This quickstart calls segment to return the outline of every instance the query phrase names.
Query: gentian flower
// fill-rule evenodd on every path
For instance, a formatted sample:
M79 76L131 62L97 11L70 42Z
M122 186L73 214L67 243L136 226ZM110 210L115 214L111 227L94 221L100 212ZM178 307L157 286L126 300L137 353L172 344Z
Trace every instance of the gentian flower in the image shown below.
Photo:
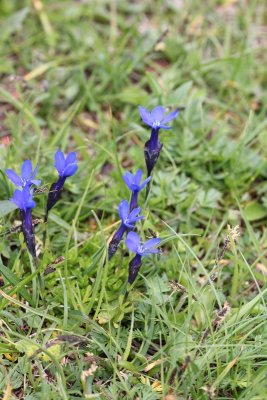
M40 180L36 180L34 179L37 173L38 169L38 165L36 166L34 170L33 170L31 160L27 160L23 162L21 169L21 177L15 172L14 171L10 169L6 169L6 174L11 181L14 185L19 187L20 186L22 187L34 185L39 186L41 182Z
M127 172L123 175L123 179L125 183L132 192L131 200L130 205L130 210L132 210L137 207L137 204L138 194L149 182L151 178L151 177L146 178L143 183L141 183L142 177L142 170L139 169L135 174L133 174L129 172Z
M29 186L25 186L20 190L16 189L14 192L13 198L10 199L11 202L15 203L21 212L22 224L22 229L25 241L31 255L36 258L35 242L34 229L32 221L32 217L31 210L35 207L35 203L32 197L32 194Z
M163 146L160 142L158 138L158 134L160 129L168 130L172 128L165 125L170 122L177 116L179 112L182 108L178 108L169 114L164 116L164 109L161 105L156 107L150 112L146 109L140 106L139 107L139 112L141 117L144 124L148 125L151 129L151 135L149 140L145 143L144 152L147 169L147 176L150 176L153 170ZM147 190L148 194L149 187L148 185Z
M146 109L140 106L139 105L138 109L143 122L154 130L164 129L167 130L172 129L172 127L164 125L166 124L173 120L178 114L180 109L175 110L169 114L164 116L164 109L161 105L156 107L150 112Z
M122 200L122 201L119 205L118 210L121 220L121 224L119 228L115 233L112 239L109 244L108 253L109 259L114 255L125 232L131 229L134 229L135 223L139 220L145 218L142 216L138 216L139 212L140 214L141 209L140 207L136 208L131 211L130 212L130 207L127 201L126 200Z
M54 165L58 171L59 177L57 181L51 185L48 196L47 207L45 221L47 221L48 215L49 210L55 205L60 198L61 193L66 179L71 176L75 174L78 168L76 157L76 153L74 152L69 153L66 158L61 150L57 150L55 154L55 161Z
M140 238L138 234L134 232L129 232L127 236L125 241L126 245L130 251L136 253L135 257L130 261L129 266L128 277L128 281L131 285L136 278L136 277L141 266L141 260L143 256L148 256L148 255L157 253L160 250L153 248L160 243L161 239L157 238L153 238L149 240L142 244Z

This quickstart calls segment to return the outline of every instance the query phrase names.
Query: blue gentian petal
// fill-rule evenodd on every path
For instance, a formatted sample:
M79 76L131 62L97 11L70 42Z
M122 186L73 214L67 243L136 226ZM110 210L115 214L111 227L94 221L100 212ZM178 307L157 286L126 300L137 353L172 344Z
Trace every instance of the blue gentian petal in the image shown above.
M145 179L145 181L141 184L140 189L141 190L144 188L151 179L151 177L147 177L149 178Z
M39 186L41 184L41 180L34 180L34 179L30 181L30 183L36 185L34 186Z
M127 201L126 200L122 200L120 204L119 205L118 210L121 220L124 221L127 217L128 219L129 211L129 205Z
M132 175L131 173L127 171L123 176L123 179L127 187L131 190L132 190Z
M129 232L127 236L125 241L126 245L131 252L137 253L140 245L140 239L138 234L134 232Z
M71 152L67 155L66 160L66 165L76 163L76 152Z
M30 209L35 208L36 204L34 200L33 199L29 199L27 203L27 207L25 208L32 208Z
M147 241L143 244L143 248L146 250L149 250L160 243L161 241L161 239L157 238L153 238Z
M143 122L148 125L151 126L153 122L151 116L150 112L146 109L143 107L139 106L138 109Z
M71 164L67 166L61 174L62 176L67 177L73 176L76 172L78 168L77 164Z
M124 222L124 226L125 226L130 229L134 229L134 225L130 223L132 222L128 220L127 222Z
M130 215L128 211L129 217L127 218L134 218L140 213L141 209L141 207L138 207L134 209L130 212Z
M140 185L142 178L142 170L140 169L138 170L137 171L134 177L134 181L137 186L141 186Z
M144 219L144 216L140 216L132 218L129 216L128 219L129 224L130 223L134 223L142 219Z
M179 114L179 109L178 109L174 110L174 111L170 113L161 120L161 124L163 124L163 125L170 122L171 121Z
M20 190L16 189L13 194L13 198L8 199L15 204L20 208L23 206L22 201L22 194Z
M37 173L39 166L38 164L37 164L33 172L32 171L31 179L34 179Z
M59 148L55 154L54 159L55 157L55 162L54 164L59 174L62 175L60 174L64 171L65 165L65 158L63 153Z
M147 256L151 254L155 254L159 252L159 250L157 249L152 249L148 250L144 249L142 254L140 255L145 256Z
M16 186L22 186L23 184L23 183L21 179L15 172L10 169L6 169L6 171L5 171L7 176L12 182Z
M151 112L151 116L153 120L153 122L157 121L159 122L163 119L164 113L164 108L162 106L158 106L154 108Z
M30 160L25 160L23 164L22 165L21 170L21 174L22 180L30 180L32 173L32 164Z

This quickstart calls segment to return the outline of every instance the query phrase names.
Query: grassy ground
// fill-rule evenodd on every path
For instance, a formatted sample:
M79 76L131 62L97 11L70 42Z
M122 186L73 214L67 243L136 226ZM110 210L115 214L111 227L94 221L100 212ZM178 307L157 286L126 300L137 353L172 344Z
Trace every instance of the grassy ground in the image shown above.
M0 158L0 198L6 201L14 189L4 176L5 167L17 169L26 157L38 163L43 186L49 186L56 178L52 158L58 146L65 151L76 149L79 159L79 172L67 181L62 200L50 213L47 247L42 246L43 222L36 227L36 237L40 261L38 268L45 288L41 287L20 233L4 234L20 220L17 212L8 213L2 202L1 239L0 358L0 392L4 400L13 399L165 399L266 399L267 351L267 285L267 233L266 92L266 9L264 1L225 0L200 2L195 0L135 1L76 1L2 0L0 4L1 19ZM144 238L149 235L148 228L155 230L163 240L162 255L145 259L139 276L127 300L122 300L130 257L123 244L114 258L102 268L106 253L106 243L118 225L117 204L129 195L122 180L122 172L144 167L143 146L150 132L142 126L137 108L139 104L151 109L159 104L172 108L183 105L187 108L173 124L173 130L160 133L164 148L154 174L151 194L144 210L144 195L140 198L146 218L138 227ZM34 216L42 219L46 193L38 194ZM62 257L52 273L44 275L43 271L58 257ZM239 224L240 236L234 229Z

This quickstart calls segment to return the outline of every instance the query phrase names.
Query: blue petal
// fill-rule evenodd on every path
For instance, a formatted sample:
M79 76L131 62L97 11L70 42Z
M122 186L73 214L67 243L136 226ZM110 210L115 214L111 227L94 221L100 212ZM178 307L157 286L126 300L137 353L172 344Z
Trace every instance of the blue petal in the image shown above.
M144 218L144 216L139 216L137 217L129 217L128 220L129 223L134 223Z
M134 208L131 212L130 211L129 218L134 218L140 213L141 209L141 207L136 207L138 208Z
M126 185L127 185L130 190L132 190L133 179L133 175L131 173L127 171L123 176L123 179Z
M32 200L32 195L29 186L25 186L22 190L21 195L22 193L23 204L23 208L25 209L30 208L34 208L36 204L35 203L33 199Z
M76 172L78 168L77 164L71 164L69 165L62 171L60 175L64 177L68 177L73 176Z
M161 125L157 128L161 129L168 130L172 129L172 127L163 125Z
M35 208L36 204L34 200L32 199L30 199L27 203L26 208L31 208L29 209Z
M37 173L39 166L38 164L37 164L33 172L32 171L31 179L34 179Z
M8 178L17 186L22 186L23 184L23 183L21 179L15 172L10 169L6 169L6 171L5 171Z
M149 250L157 245L161 242L161 239L157 238L153 238L147 241L143 244L143 247L145 250Z
M70 152L66 158L66 164L71 164L76 162L76 152Z
M153 122L153 120L152 120L150 112L146 109L140 106L139 105L138 109L143 122L148 125L151 126Z
M32 184L36 186L39 186L41 184L41 180L36 180L32 179L31 181L30 179L30 184Z
M129 232L126 238L125 243L129 250L130 250L135 253L139 252L138 251L138 247L140 246L140 239L138 234L134 232Z
M59 174L61 174L63 171L65 167L65 160L63 152L62 152L59 148L55 154L54 159L55 157L55 162L54 164Z
M149 178L145 179L145 181L141 184L140 189L141 190L144 188L151 179L151 177L147 177Z
M19 207L17 208L24 209L24 204L22 192L19 190L17 189L14 191L13 198L10 198L10 201L14 203Z
M165 116L161 122L163 125L173 120L179 113L179 109L177 109L175 110L166 116Z
M145 248L142 254L142 256L147 256L151 254L154 254L159 253L157 252L160 250L156 249L147 250Z
M23 164L22 163L21 172L21 176L23 180L29 180L31 178L32 172L32 164L30 160L25 160Z
M151 112L151 114L153 121L161 121L163 119L164 113L164 108L162 106L158 106L154 108Z
M121 220L124 221L127 217L128 219L129 211L129 205L127 201L126 200L122 200L120 204L119 205L118 210Z
M124 226L125 226L130 229L134 229L134 224L133 226L130 222L132 221L128 221L126 224L124 221Z
M140 186L142 178L142 170L141 169L137 170L137 171L134 177L134 184L138 186Z

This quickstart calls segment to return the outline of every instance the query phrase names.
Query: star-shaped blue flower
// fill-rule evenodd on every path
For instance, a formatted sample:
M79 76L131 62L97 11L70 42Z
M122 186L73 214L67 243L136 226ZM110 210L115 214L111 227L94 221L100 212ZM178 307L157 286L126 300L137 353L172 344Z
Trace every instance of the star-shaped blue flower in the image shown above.
M36 166L34 170L33 170L31 160L27 160L23 162L21 169L21 177L15 172L14 171L10 169L6 169L6 174L10 180L14 183L14 185L20 187L18 186L24 187L34 185L39 186L41 182L40 180L36 180L34 179L37 173L38 169L38 165Z
M65 158L63 153L59 148L55 154L55 164L54 164L61 178L66 178L74 175L78 168L76 157L76 153L74 152L70 152Z
M163 129L168 130L173 128L169 126L166 126L166 124L173 120L178 114L179 113L179 109L177 109L170 113L166 115L163 114L165 114L165 110L162 106L158 106L156 107L150 112L146 109L143 107L139 106L138 109L143 122L145 124L152 128L154 130L156 130Z
M160 243L161 239L157 238L153 238L149 240L142 244L140 238L138 234L134 232L129 232L126 238L125 243L129 250L135 253L140 256L147 256L151 254L158 253L159 250L154 248L156 246Z
M147 256L151 254L158 253L159 250L154 247L159 244L161 240L157 238L151 239L142 244L140 238L138 234L134 232L129 232L126 238L125 242L128 249L136 254L129 264L128 271L128 283L132 285L137 276L141 266L142 262L142 257Z
M14 191L13 198L10 198L10 201L17 205L17 206L19 209L25 211L34 208L36 204L32 197L32 194L30 190L29 186L25 186L22 190L17 189Z
M21 214L22 223L21 227L23 232L25 242L31 255L36 258L35 242L34 229L32 222L32 218L31 211L36 205L32 197L32 194L30 190L30 186L24 186L21 190L17 189L14 191L13 198L8 199L12 202L17 205L20 210Z
M145 217L143 216L138 216L142 208L138 207L137 207L131 210L129 204L126 200L122 200L118 207L118 211L122 222L119 228L114 234L109 244L108 252L109 258L110 259L116 252L125 232L126 232L130 229L134 229L135 223L139 220L143 219Z
M52 183L51 188L50 186L48 197L45 218L45 222L47 222L49 210L59 201L61 194L63 190L64 184L67 178L74 175L78 168L76 157L76 152L71 152L65 157L62 151L58 149L54 156L55 160L54 164L59 174L59 178L58 178L57 182Z
M140 192L147 184L151 179L151 177L149 177L146 179L145 179L143 183L141 183L142 177L142 171L140 168L135 174L131 174L133 173L127 171L123 176L123 179L125 183L132 192Z
M141 209L142 208L138 207L134 209L130 212L130 208L129 203L125 200L123 200L119 205L118 209L120 217L124 226L130 229L133 229L135 224L135 222L144 218L144 216L138 216L139 212L140 214Z

